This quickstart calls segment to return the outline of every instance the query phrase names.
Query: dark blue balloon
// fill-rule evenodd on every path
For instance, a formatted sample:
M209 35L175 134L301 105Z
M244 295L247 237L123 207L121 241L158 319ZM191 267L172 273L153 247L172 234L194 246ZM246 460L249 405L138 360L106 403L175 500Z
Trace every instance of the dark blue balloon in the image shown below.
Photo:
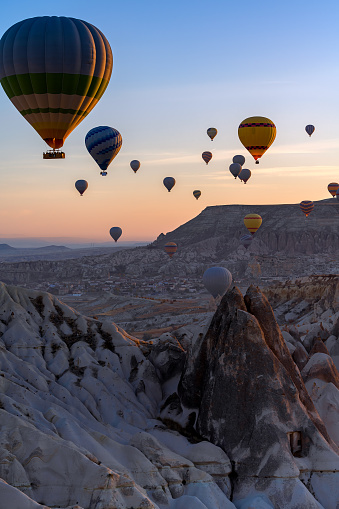
M165 177L163 181L164 186L165 186L170 193L171 190L174 186L176 182L174 178L172 177Z

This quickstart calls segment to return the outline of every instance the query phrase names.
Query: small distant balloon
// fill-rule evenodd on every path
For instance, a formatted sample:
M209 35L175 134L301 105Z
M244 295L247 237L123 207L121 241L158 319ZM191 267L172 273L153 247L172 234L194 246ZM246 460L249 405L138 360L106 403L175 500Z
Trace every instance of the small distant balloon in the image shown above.
M137 172L140 167L140 162L137 160L133 160L130 162L130 166L134 172L135 173Z
M240 173L242 169L241 165L238 163L232 163L229 167L229 171L230 171L236 180L237 177Z
M232 163L237 163L241 165L242 166L244 165L245 161L245 157L242 155L235 155L232 160L234 162Z
M205 287L211 295L215 298L223 295L230 288L232 281L232 274L226 268L222 267L211 267L204 272L203 277L203 283Z
M339 184L335 182L333 182L328 185L328 190L332 196L333 197L335 197L338 189L339 189Z
M312 125L307 125L305 128L305 130L309 136L310 138L311 136L315 130L315 127Z
M241 170L238 176L238 178L246 184L246 183L249 179L251 176L251 171L249 169L245 169L245 168Z
M251 234L252 235L254 235L261 225L262 223L262 219L260 215L256 214L249 214L245 216L244 221L245 226Z
M165 179L164 177L163 183L169 193L174 186L176 182L174 178L172 177L166 177Z
M212 158L212 153L208 151L206 151L202 153L202 158L205 162L207 165L209 162Z
M307 200L300 202L300 207L301 211L305 214L306 218L307 218L314 208L314 204L313 201Z
M122 234L122 229L119 227L112 227L110 230L110 234L112 238L113 238L116 243L118 239L119 239Z
M90 130L85 137L85 144L88 151L102 171L102 174L105 174L108 167L119 152L122 145L122 138L120 133L115 129L108 126L99 126Z
M245 247L246 251L251 244L253 239L253 236L249 234L245 234L239 238L241 243L241 244Z
M168 254L171 259L176 252L177 250L177 244L173 242L167 242L164 247L164 251Z
M193 192L193 196L198 200L201 195L201 191L199 190L194 190Z
M207 129L207 134L210 138L212 142L213 140L217 134L217 129L212 127L212 128Z
M83 194L86 190L88 187L88 182L85 180L77 180L75 183L75 187L80 194L80 196L83 196Z

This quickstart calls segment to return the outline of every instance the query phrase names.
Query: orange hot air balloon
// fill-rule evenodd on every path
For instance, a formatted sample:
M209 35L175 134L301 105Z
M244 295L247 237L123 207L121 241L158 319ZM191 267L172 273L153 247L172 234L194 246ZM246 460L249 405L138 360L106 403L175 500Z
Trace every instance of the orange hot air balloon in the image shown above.
M269 118L256 116L247 118L240 123L238 130L238 135L241 142L251 154L258 165L259 163L258 159L264 154L274 141L276 136L276 127L272 121Z
M262 223L262 219L260 215L256 214L247 214L244 219L244 223L246 227L251 234L252 235L254 235L261 225Z
M171 259L176 252L177 250L177 244L173 242L169 242L165 245L164 249L165 251L169 256Z
M307 218L314 208L314 204L313 201L307 200L305 200L300 203L300 208Z
M336 197L336 193L339 188L339 184L335 182L333 182L328 185L328 190L332 196L333 197L335 198Z

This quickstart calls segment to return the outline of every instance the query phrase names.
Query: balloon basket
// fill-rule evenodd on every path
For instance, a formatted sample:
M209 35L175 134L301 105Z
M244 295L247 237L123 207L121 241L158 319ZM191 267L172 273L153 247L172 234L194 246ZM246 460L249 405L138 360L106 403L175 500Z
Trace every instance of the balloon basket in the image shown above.
M106 176L107 174L107 172L103 171L99 173L101 174L99 175Z
M43 159L64 159L65 157L65 153L61 151L55 150L49 150L51 151L44 152L43 155Z

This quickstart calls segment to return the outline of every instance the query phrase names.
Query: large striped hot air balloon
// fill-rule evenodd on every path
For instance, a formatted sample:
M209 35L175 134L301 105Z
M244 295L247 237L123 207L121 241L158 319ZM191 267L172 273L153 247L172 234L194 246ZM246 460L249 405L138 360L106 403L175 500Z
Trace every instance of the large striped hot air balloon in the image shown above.
M339 189L339 184L335 182L333 182L328 185L328 190L332 196L332 197L336 197L337 190Z
M205 162L207 165L209 162L212 158L212 153L208 151L206 151L202 153L202 158Z
M312 125L307 125L305 128L305 130L309 136L310 138L311 136L315 130L315 127Z
M231 285L232 281L232 276L231 272L227 269L223 267L211 267L204 272L203 277L203 283L206 288L211 295L215 298L224 294L228 290Z
M105 176L107 173L106 171L109 165L120 151L122 144L122 138L120 133L116 129L106 126L99 126L90 130L85 137L85 144L88 151L92 157L101 169L101 175Z
M177 244L173 242L167 242L164 247L164 251L168 254L171 259L176 252L177 250Z
M61 148L66 138L94 107L102 96L110 80L113 64L113 58L110 46L104 35L93 24L73 18L42 16L20 21L7 30L0 40L0 83L13 104L38 133L53 150Z
M307 218L314 208L314 204L313 201L307 200L300 202L300 207L301 211L305 214L306 218Z
M207 129L207 134L210 138L212 142L214 138L217 134L217 129L212 127L212 128Z
M238 130L238 135L241 142L251 154L258 165L259 163L258 159L264 154L274 141L276 136L276 127L272 121L265 117L256 116L247 118L240 123Z
M262 219L260 215L256 214L249 214L245 216L244 221L245 226L251 234L252 235L254 235L261 225L262 223Z

